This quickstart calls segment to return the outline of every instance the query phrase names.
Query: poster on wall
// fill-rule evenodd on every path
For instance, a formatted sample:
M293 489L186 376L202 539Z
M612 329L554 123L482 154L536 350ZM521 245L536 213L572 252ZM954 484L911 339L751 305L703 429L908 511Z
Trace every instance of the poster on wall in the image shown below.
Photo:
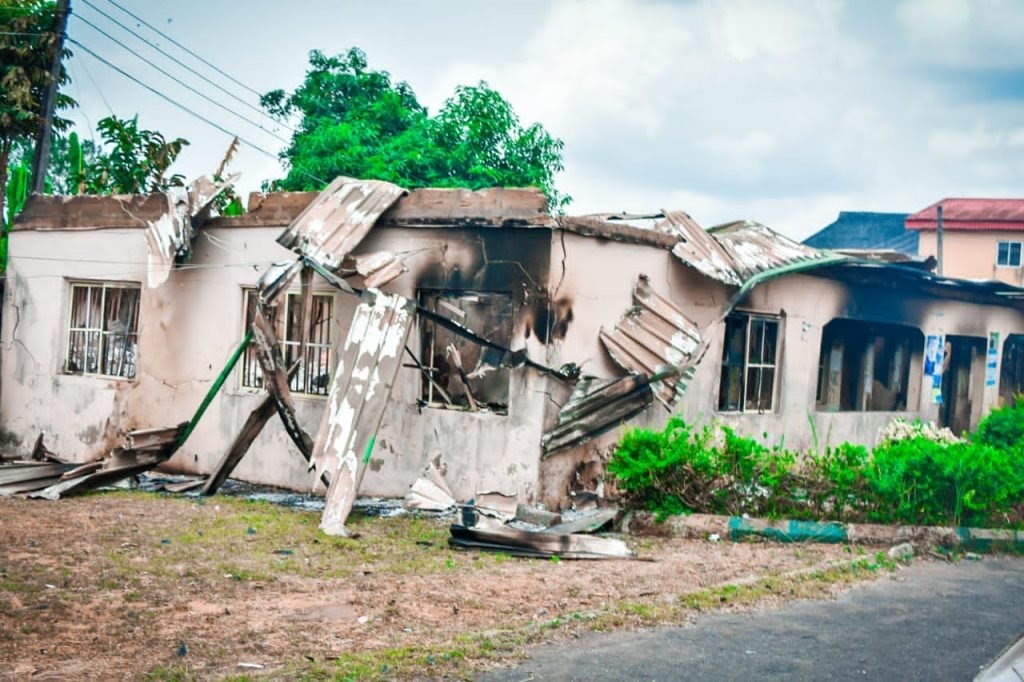
M985 383L986 387L993 387L997 385L998 377L998 360L999 332L990 332L989 339L986 362Z
M942 396L941 392L944 342L944 335L928 335L926 339L924 365L924 370L926 377L931 377L930 395L932 404L942 404Z

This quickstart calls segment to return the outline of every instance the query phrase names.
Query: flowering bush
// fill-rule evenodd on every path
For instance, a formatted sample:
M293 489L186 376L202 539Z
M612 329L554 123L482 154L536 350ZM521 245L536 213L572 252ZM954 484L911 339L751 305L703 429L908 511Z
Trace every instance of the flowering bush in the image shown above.
M948 445L964 442L964 439L957 437L948 427L939 428L934 423L917 420L910 422L901 417L897 417L879 431L877 439L877 446L881 447L908 440L922 439L941 444Z

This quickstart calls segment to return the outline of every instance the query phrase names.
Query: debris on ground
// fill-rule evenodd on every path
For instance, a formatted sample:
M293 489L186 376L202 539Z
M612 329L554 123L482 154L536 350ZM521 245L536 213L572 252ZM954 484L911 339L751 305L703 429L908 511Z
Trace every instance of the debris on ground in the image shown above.
M411 510L417 510L442 512L451 510L455 507L456 501L444 479L442 471L436 462L432 461L426 467L423 473L412 485L404 500L404 508Z
M515 556L541 558L557 557L565 559L590 559L631 558L635 555L622 540L579 534L561 534L541 531L537 532L521 530L509 527L497 528L467 527L455 523L450 529L449 545L459 548L497 551Z
M898 561L909 561L913 559L915 551L913 543L905 542L896 545L890 548L887 553L889 558Z
M45 448L42 433L37 439L30 460L17 460L0 465L0 495L26 494L30 497L54 499L112 484L155 468L169 458L177 448L188 422L171 427L131 431L124 435L122 445L114 448L105 459L83 463L67 462Z

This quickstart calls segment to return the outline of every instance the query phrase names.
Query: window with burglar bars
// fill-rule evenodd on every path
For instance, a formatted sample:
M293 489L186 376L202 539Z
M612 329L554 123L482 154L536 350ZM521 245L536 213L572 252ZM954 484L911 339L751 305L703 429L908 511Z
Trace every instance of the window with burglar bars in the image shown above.
M136 376L137 366L140 289L139 284L73 282L71 288L67 351L63 368L66 373L132 379Z
M719 404L719 411L771 412L775 407L775 391L779 328L779 318L741 314L732 314L726 320L726 330L723 354Z
M332 334L334 306L334 297L330 294L313 294L310 318L305 324L309 331L304 360L290 379L289 386L292 393L324 396L328 394L334 352ZM281 342L282 350L286 365L290 367L299 359L302 331L299 318L301 314L301 294L289 293L271 321ZM242 387L263 388L263 375L255 347L251 344L242 359ZM258 292L248 288L245 292L244 307L245 330L250 328L255 315Z

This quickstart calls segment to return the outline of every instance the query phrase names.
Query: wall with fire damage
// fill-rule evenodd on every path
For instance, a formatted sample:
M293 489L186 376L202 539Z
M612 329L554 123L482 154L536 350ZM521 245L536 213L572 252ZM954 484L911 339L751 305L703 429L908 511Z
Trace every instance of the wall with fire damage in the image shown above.
M553 323L559 331L548 345L548 362L555 366L565 362L578 362L584 371L604 378L623 375L600 343L597 331L610 328L632 305L631 292L640 274L648 275L652 288L673 301L701 330L708 346L682 399L673 410L692 422L705 423L716 419L743 434L798 450L849 442L874 444L879 430L896 416L940 420L940 406L933 401L932 377L924 374L924 340L930 335L968 336L982 346L994 331L1001 340L1024 329L1024 315L1010 307L961 301L883 284L885 271L876 271L877 285L838 281L838 269L820 275L792 274L761 284L736 305L735 311L769 316L779 320L779 347L774 409L763 413L719 410L725 324L717 321L735 290L703 276L661 249L564 234L554 236L552 263L552 299L557 310ZM910 348L907 390L899 409L866 411L842 410L818 403L819 362L824 328L836 318L911 327L919 332ZM622 430L618 428L581 446L553 454L541 464L541 500L551 505L564 504L574 490L600 490L603 464ZM971 427L998 402L997 386L985 386L985 356L983 352L971 361L968 411ZM671 413L657 401L642 414L629 425L661 428ZM546 427L554 423L558 408L552 404L545 414ZM562 403L568 391L554 386L551 393Z
M77 461L99 457L116 444L118 432L173 424L189 419L245 334L244 296L268 265L295 257L274 241L284 226L252 227L240 218L219 220L199 232L189 264L174 270L166 283L156 289L145 289L147 254L144 228L13 232L5 308L3 380L0 419L28 448L39 431L45 431L48 447ZM400 371L361 491L367 495L402 496L429 460L439 457L447 466L449 484L458 497L467 498L482 490L499 490L533 498L537 494L539 444L547 381L538 371L521 367L508 371L506 384L496 380L486 361L500 362L500 357L471 357L476 348L463 347L464 358L482 373L477 389L499 393L504 404L499 409L481 402L475 410L462 403L445 406L442 399L425 402L423 373L413 365L425 357L423 323L415 324L408 346L414 355ZM500 332L510 347L543 361L547 331L548 230L380 227L358 248L360 254L387 248L402 257L409 271L383 288L416 299L428 292L442 301L439 313L460 321L445 305L447 298L495 294L510 305L487 324L501 329L475 329L486 335ZM70 285L75 281L142 283L139 317L138 368L134 380L64 374L67 347ZM199 474L213 469L265 392L242 386L243 359L186 444L166 465L173 470ZM246 480L306 491L315 480L276 417L269 421L233 475ZM345 338L357 298L329 287L315 276L315 292L334 295L330 339L335 346ZM307 433L317 434L326 398L294 393L297 415ZM448 366L443 347L436 360Z

